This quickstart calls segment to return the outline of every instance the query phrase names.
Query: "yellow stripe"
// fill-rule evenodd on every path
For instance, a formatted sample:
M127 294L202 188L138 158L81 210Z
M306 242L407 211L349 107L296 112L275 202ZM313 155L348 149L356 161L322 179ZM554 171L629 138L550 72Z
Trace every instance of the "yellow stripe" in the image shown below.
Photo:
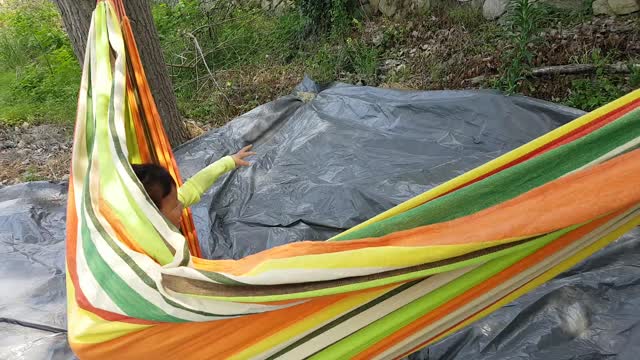
M69 343L79 344L95 344L105 342L147 328L153 325L143 325L127 323L115 321L107 321L96 315L79 307L75 300L75 290L71 280L67 277L66 285L67 291L68 336Z
M392 268L407 267L424 264L447 259L484 249L521 240L530 236L493 241L467 244L453 245L414 246L395 246L373 247L341 252L300 256L296 257L267 260L242 276L256 276L271 271L279 270L312 269L318 270L323 269L383 268Z
M231 359L246 359L255 357L268 351L275 347L284 343L293 338L311 331L349 311L378 297L391 290L389 286L381 290L369 291L362 294L352 295L320 311L265 339L255 344L230 358Z
M339 236L347 234L372 224L405 212L486 174L536 150L568 133L640 98L640 90L636 90L625 96L587 114L532 141L516 149L481 166L455 178L378 215L330 239L329 242Z
M549 270L535 279L516 290L484 310L480 312L451 329L435 338L427 344L425 346L435 343L469 325L483 318L520 297L552 279L561 273L568 270L583 260L609 244L631 230L635 227L640 225L640 216L638 216L628 222L591 245L583 249L567 259L557 266Z

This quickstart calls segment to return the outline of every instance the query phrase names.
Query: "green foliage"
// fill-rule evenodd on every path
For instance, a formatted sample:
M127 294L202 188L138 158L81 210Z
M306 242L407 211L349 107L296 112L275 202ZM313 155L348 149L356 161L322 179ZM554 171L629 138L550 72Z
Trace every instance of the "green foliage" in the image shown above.
M80 78L80 70L67 37L61 26L61 21L56 9L50 1L40 0L27 2L14 0L5 2L0 8L0 68L2 79L0 86L0 99L4 103L0 107L0 121L7 123L23 121L37 122L42 121L59 121L68 122L73 121Z
M377 76L380 58L379 49L368 46L361 41L347 38L344 44L338 45L323 44L317 52L305 62L306 67L312 77L320 83L329 83L338 79L341 73L352 73L356 80L363 81L368 84L375 84Z
M461 25L468 29L477 29L486 22L480 11L469 5L463 6L458 5L453 7L448 10L447 14L452 24Z
M611 102L624 95L624 91L621 89L621 85L614 83L611 79L596 77L592 79L581 79L573 81L570 94L565 103L566 105L586 111L591 111Z
M348 31L350 27L356 2L352 0L297 0L296 5L304 19L304 24L305 36L316 35L321 35L329 33L339 37L345 35Z
M219 116L227 117L228 95L233 89L217 79L219 72L235 72L260 65L266 66L290 63L295 58L303 45L303 17L293 10L275 17L259 9L245 6L235 6L230 2L223 2L227 7L223 9L216 8L206 9L197 0L180 0L175 5L157 4L152 8L155 23L158 30L163 51L170 70L180 110L188 118L208 118Z
M39 174L38 174L37 170L34 166L30 166L22 175L22 181L25 182L41 181L46 180L46 177Z
M505 53L506 57L505 64L501 70L501 77L495 85L502 90L510 94L517 92L531 67L534 54L530 51L530 47L534 42L539 40L539 30L538 25L542 17L542 12L537 2L533 2L529 0L513 0L510 4L507 23L507 35L512 48Z
M572 85L570 90L570 94L565 101L567 105L587 111L591 111L608 103L624 95L626 91L624 81L617 79L606 74L605 67L612 62L615 54L609 53L604 55L599 47L587 52L573 61L582 64L592 64L596 66L596 71L591 79L580 79L572 81ZM631 73L629 80L629 84L632 88L638 86L640 82L640 69L630 67Z
M346 50L348 62L347 71L350 71L356 74L362 80L370 84L376 82L377 71L379 64L379 60L380 56L378 50L375 48L370 47L360 41L348 38L346 42Z
M334 81L338 75L338 69L345 63L343 51L339 48L333 47L327 43L324 43L313 56L308 58L305 62L305 66L311 77L318 82L325 84Z

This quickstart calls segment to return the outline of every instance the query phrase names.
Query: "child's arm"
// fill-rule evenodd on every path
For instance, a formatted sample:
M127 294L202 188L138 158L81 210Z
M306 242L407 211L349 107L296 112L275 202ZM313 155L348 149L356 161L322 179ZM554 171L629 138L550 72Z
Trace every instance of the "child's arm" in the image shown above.
M207 191L220 176L234 169L238 166L246 166L251 165L244 158L256 153L248 151L252 146L247 146L237 153L231 156L227 156L220 159L205 168L193 176L178 189L178 200L186 207L190 206L198 202L203 194Z

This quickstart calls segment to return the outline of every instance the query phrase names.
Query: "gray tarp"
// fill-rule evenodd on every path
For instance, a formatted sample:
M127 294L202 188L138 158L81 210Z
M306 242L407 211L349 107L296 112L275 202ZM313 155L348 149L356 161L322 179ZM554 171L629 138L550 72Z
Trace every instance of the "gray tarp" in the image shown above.
M211 258L239 258L274 246L304 239L326 239L426 190L498 156L582 114L575 110L528 98L502 96L496 93L475 91L409 92L341 85L321 90L306 79L293 94L262 106L178 149L176 154L185 178L203 167L251 142L256 146L255 164L223 177L193 210L204 254ZM417 359L596 359L604 358L637 359L640 345L640 232L636 230L570 271L470 327L411 357ZM64 232L66 185L40 182L0 188L0 359L64 359L72 357L65 339Z

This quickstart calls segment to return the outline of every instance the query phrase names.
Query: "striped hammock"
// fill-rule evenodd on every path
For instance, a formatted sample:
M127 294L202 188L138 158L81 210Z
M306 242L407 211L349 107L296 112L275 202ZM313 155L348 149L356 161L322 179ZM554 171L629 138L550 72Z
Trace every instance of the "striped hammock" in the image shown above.
M214 358L255 359L380 359L400 358L434 342L487 315L591 255L640 223L640 91L634 92L486 164L414 198L326 242L304 241L281 246L238 260L209 260L201 258L190 214L185 210L182 225L185 236L162 217L131 170L130 162L155 162L169 168L178 182L180 176L149 90L128 20L119 1L99 1L92 19L85 56L76 123L67 222L68 338L73 349L81 359L136 359L149 358L210 359Z

